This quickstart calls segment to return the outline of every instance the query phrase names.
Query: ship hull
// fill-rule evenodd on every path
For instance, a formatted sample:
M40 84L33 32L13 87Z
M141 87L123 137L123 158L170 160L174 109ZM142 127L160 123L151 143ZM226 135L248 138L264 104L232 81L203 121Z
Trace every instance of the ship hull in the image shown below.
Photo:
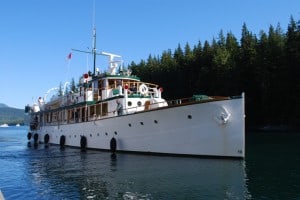
M86 122L70 124L60 124L48 126L42 126L33 134L38 134L38 141L45 144L45 134L49 136L49 144L55 144L62 145L61 136L65 137L63 144L65 146L80 147L103 150L112 150L111 141L115 138L116 151L137 152L145 153L199 156L206 156L229 157L243 158L245 155L245 130L244 97L232 99L204 102L197 102L162 108L142 112ZM82 142L83 135L85 138L84 145Z

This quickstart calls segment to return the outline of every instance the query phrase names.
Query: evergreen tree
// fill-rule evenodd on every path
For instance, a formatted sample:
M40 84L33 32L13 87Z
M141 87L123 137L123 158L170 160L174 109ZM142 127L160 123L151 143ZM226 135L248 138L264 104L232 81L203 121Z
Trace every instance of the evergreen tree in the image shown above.
M287 91L286 93L289 99L289 106L288 110L289 112L289 116L293 117L288 121L292 124L297 124L296 120L300 118L300 107L299 103L300 95L300 78L299 80L300 74L300 27L299 29L300 22L296 23L296 21L291 17L287 32L286 50L287 68L287 80L289 80Z
M234 35L230 32L225 35L221 29L217 39L213 39L210 44L207 40L202 47L201 41L191 49L188 43L184 46L184 52L179 43L173 54L171 50L163 51L161 56L154 57L149 55L147 61L143 60L138 64L132 62L129 67L135 75L148 82L156 82L165 88L164 98L178 98L190 96L194 94L225 95L239 94L246 91L246 104L247 126L257 126L271 124L285 124L299 126L297 118L300 118L300 104L298 103L300 96L300 22L296 22L292 17L288 26L287 33L283 32L279 24L275 28L271 25L267 33L263 31L260 32L259 39L249 31L245 23L243 24L241 38L239 43Z
M78 90L76 86L76 84L74 78L72 78L70 86L70 91L75 93L79 91Z
M59 87L58 92L58 96L63 96L63 92L64 93L62 84L61 81Z
M175 49L174 54L174 59L177 64L178 67L182 67L184 62L184 54L180 44L179 43L177 49Z

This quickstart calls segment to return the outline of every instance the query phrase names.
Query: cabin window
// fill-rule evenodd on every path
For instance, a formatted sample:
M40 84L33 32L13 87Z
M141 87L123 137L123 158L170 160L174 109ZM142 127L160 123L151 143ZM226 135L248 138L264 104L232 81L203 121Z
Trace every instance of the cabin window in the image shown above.
M67 120L69 124L70 120L72 120L73 117L72 112L73 114L72 110L68 110L68 119Z
M115 88L115 80L111 79L113 80L109 80L109 88L112 89L110 88Z
M96 108L96 115L99 116L101 115L101 104L99 104L95 106Z
M40 114L40 124L43 125L44 123L44 115L42 114Z
M92 83L93 87L91 88L98 89L98 83L99 82L95 81Z
M100 100L100 96L98 88L94 88L93 95L93 100L96 101Z
M102 81L100 80L98 80L98 89L102 89Z
M67 119L67 114L66 110L63 110L63 116L62 114L63 121L66 121Z
M102 112L101 116L106 116L108 113L108 103L102 103Z
M81 111L81 121L84 122L86 118L85 111L87 110L83 107Z
M62 118L61 115L62 114L60 110L58 113L57 111L57 121L60 122Z
M122 86L122 80L116 80L116 84L117 88L118 86Z
M74 115L76 123L77 122L79 122L80 116L80 108L76 110L75 109Z
M102 87L100 88L106 89L107 85L107 79L104 79L102 83Z
M95 106L90 106L89 110L90 108L90 118L94 119L92 118L94 118L95 110Z

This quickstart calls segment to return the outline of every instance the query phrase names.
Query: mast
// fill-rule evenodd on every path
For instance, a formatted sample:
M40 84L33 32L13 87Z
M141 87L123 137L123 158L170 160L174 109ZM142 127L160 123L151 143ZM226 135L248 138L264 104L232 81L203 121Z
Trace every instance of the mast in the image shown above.
M95 17L95 0L94 0L93 5L93 38L92 51L87 51L75 49L70 49L73 51L81 52L91 54L93 54L93 75L97 74L96 73L96 53L97 55L96 49L97 51L96 46L96 34Z
M96 29L94 26L93 31L93 53L92 51L93 55L93 75L97 74L96 73Z
M93 17L92 21L93 19L93 53L92 51L93 55L93 75L96 75L96 28L95 24L96 16L95 18L96 14L96 4L95 0L93 2L93 14L92 19Z

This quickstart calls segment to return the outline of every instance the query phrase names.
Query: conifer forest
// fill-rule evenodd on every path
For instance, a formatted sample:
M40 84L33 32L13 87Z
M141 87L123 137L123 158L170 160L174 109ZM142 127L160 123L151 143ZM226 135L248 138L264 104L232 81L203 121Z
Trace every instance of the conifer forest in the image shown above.
M211 96L228 96L239 95L244 91L246 96L246 127L249 128L267 126L284 126L296 128L300 126L299 119L300 121L300 20L296 22L292 16L288 25L285 31L281 28L280 23L276 26L270 25L268 32L262 31L257 35L253 34L247 27L245 22L241 28L241 35L239 40L230 32L224 34L223 29L219 33L218 37L208 41L200 42L192 47L187 42L184 46L179 44L174 50L164 50L161 55L149 55L148 60L142 60L138 63L133 62L128 66L132 71L132 73L138 76L145 81L157 83L164 88L163 96L167 99L172 99L189 97L195 94L205 94Z

